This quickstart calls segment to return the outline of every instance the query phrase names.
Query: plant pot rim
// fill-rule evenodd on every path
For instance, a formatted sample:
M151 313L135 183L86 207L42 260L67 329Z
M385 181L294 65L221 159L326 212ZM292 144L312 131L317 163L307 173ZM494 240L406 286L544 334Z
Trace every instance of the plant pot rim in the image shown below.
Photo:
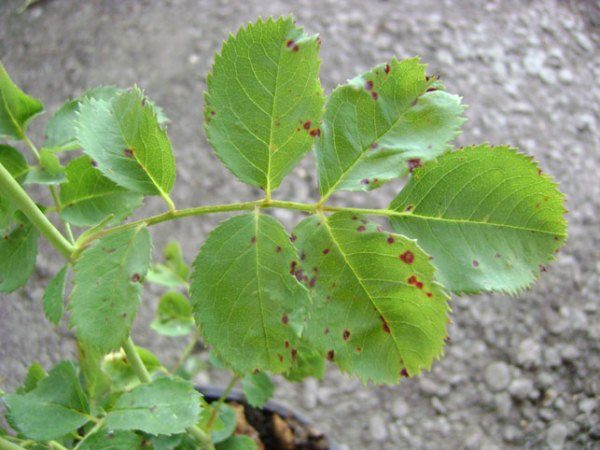
M268 400L261 409L278 414L284 418L293 418L303 425L310 427L314 427L314 424L306 416L282 402L275 400ZM209 385L196 385L196 389L209 399L213 399L215 400L221 397L225 391L224 387L220 387ZM230 400L238 402L247 403L244 393L238 389L233 389L226 398ZM329 450L341 450L340 445L325 434L323 434L329 446Z

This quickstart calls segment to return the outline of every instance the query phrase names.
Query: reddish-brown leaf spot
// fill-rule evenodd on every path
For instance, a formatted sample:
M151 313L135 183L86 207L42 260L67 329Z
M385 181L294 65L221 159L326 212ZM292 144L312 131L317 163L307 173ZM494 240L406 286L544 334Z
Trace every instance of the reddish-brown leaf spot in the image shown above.
M362 179L360 183L363 185L368 185L370 183L368 178L363 178L365 179Z
M472 263L473 267L477 268L478 266L479 268L479 262L477 260L473 260Z
M212 111L210 112L211 116L215 116L216 114L216 112L214 111Z
M367 80L365 84L365 89L368 90L372 90L374 85L373 81L371 80Z
M285 325L287 325L289 321L289 319L287 315L288 314L283 314L283 316L281 318L281 323Z
M378 98L378 93L376 92L372 92L371 95L373 100L377 100Z
M344 330L343 334L343 338L346 342L348 340L351 334L349 330Z
M297 356L297 349L293 348L291 350L291 356L292 360L296 360Z
M427 292L426 295L427 297L431 298L432 297L432 293L431 292Z
M378 143L377 142L373 142L370 147L372 149L376 149L378 147Z
M302 251L300 257L300 258L303 262L306 258L306 255L304 251Z
M405 211L408 212L412 210L414 206L415 205L408 205L405 207Z
M280 253L282 251L282 247L278 245L277 245L275 249L276 253Z
M407 250L399 256L400 259L407 264L412 264L414 261L414 253L409 250Z
M304 280L307 277L305 277L302 269L297 269L299 270L296 270L295 274L294 274L297 280L298 281L300 282Z
M328 254L330 250L329 248L325 248L322 252L325 256L326 255Z
M400 375L405 378L408 378L409 376L409 375L406 369L404 368L400 371Z
M305 122L304 121L303 127L304 129L309 130L311 126L311 122L310 120Z
M93 160L91 160L91 163L92 167L97 167L98 165L97 161Z
M256 238L257 240L256 236L252 236L251 238L251 242L252 244L256 243Z
M351 219L354 220L358 220L358 217L355 215L353 215Z
M444 342L447 344L450 344L452 341L451 337L448 335L444 338Z
M438 90L438 89L434 87L431 87L427 89L426 92L433 92Z
M292 49L294 52L298 52L299 50L299 46L296 44L295 44Z
M135 282L139 282L141 279L141 275L138 273L134 273L131 277L131 281Z
M283 363L284 359L283 355L279 354L277 355L280 362Z
M324 334L326 335L329 334L330 331L329 328L325 328L324 330Z
M312 277L309 282L309 287L312 288L315 286L317 279L316 275Z
M495 258L501 258L501 254L500 253L496 253L495 256Z
M284 343L284 345L286 349L289 348L290 344L288 340L287 339Z
M411 172L412 173L416 168L421 167L421 160L418 158L413 158L408 161L409 172Z
M547 270L546 266L542 265L539 265L539 268L541 272L546 272Z
M383 331L389 334L391 334L391 331L389 326L385 318L381 315L379 317L382 323L382 327Z
M329 361L333 361L335 356L335 354L334 350L329 350L327 353L327 360Z
M290 48L294 45L294 41L290 39L290 41L289 39L286 43L286 47Z
M296 241L297 237L293 234L291 234L290 237L290 241L292 242Z
M395 241L394 237L390 235L387 239L387 243L391 245L391 243L392 245Z
M384 72L387 74L389 74L391 69L389 64L386 64L385 69L384 67Z
M135 151L131 148L128 148L124 149L124 155L129 158L133 158L134 152Z
M309 133L311 137L319 137L321 134L321 132L320 128L311 129Z
M413 105L413 107L417 105L418 101L418 98L417 98L413 100L411 104L412 107Z
M355 351L358 353L362 352L362 348L359 346L355 348Z
M295 274L297 263L296 261L292 261L290 265L290 274Z
M364 225L360 225L357 229L358 232L364 232L366 229Z

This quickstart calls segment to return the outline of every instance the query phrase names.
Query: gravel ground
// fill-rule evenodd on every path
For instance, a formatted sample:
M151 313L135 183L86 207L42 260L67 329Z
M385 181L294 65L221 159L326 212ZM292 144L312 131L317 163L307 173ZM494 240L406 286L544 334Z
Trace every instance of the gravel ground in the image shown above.
M42 99L51 112L68 97L100 84L141 85L172 119L169 130L179 164L174 199L179 206L247 200L258 197L258 192L237 182L209 151L201 125L203 79L222 40L240 25L256 17L294 12L300 24L322 36L322 81L327 91L361 71L392 57L422 56L431 73L441 75L450 91L464 95L469 120L458 143L490 142L517 145L534 155L568 195L570 234L568 243L534 289L513 298L496 295L454 298L454 323L446 356L430 374L390 387L363 386L331 369L321 383L310 380L296 387L281 381L277 397L297 406L349 449L423 449L600 448L600 351L600 258L599 105L600 99L600 7L597 1L446 1L433 0L346 2L301 0L288 5L279 0L211 1L44 1L20 15L14 14L21 1L0 0L0 55L11 75L26 91ZM48 366L63 356L72 355L73 347L65 329L53 330L43 318L40 301L44 286L61 264L55 252L44 243L32 282L26 290L0 298L0 374L7 389L20 382L30 361L37 360ZM158 249L172 233L185 243L186 256L191 260L207 233L222 216L157 226L153 235ZM313 159L308 157L286 181L277 196L300 201L317 198ZM137 323L136 340L168 357L184 343L175 344L144 330L152 311L154 296L149 293ZM378 192L352 197L353 204L386 205L400 186L393 183ZM161 201L150 199L143 214L161 210ZM278 215L289 227L298 217L286 211ZM40 140L47 117L34 125L34 136ZM350 197L341 195L332 201L348 202ZM224 381L211 374L214 383Z

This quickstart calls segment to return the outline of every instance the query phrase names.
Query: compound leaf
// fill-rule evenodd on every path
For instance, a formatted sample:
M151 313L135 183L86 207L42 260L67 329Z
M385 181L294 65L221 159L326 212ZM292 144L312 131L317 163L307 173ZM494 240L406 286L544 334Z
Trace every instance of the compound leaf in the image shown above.
M320 44L316 35L308 36L302 29L295 26L291 17L259 21L239 30L236 36L232 36L224 43L221 54L216 56L212 71L207 78L208 91L205 95L205 118L207 135L219 158L242 181L270 192L278 187L285 176L309 149L318 134L323 102L322 89L318 78L319 64L318 53Z
M155 435L161 434L170 435L184 432L186 428L195 425L199 418L200 410L200 394L196 391L191 383L183 380L170 378L160 378L150 383L139 385L129 392L123 394L116 402L113 408L107 415L105 420L108 428L118 430L136 430Z
M95 168L92 160L88 156L84 155L69 162L66 171L67 182L61 185L60 197L62 205L61 217L70 223L79 226L90 226L98 223L108 216L112 214L115 221L120 221L141 204L143 198L141 194L129 191L123 188L104 176Z
M43 297L43 307L46 318L55 325L59 323L63 313L63 309L66 281L68 270L68 265L65 265L49 282Z
M399 235L384 233L380 227L360 216L345 211L328 216L313 216L302 221L295 229L296 246L301 255L296 273L310 288L313 303L305 337L320 350L322 356L337 363L341 370L357 375L361 380L392 384L397 382L402 374L413 375L430 368L434 360L442 355L448 311L447 296L434 279L434 269L427 255L411 240Z
M191 298L196 320L207 343L213 345L219 356L241 374L257 370L266 370L276 373L284 372L290 367L303 325L309 301L308 293L289 272L290 262L296 258L295 251L282 225L274 218L256 212L234 217L224 222L211 233L195 261L191 289Z
M566 235L566 222L564 218L564 195L559 192L555 184L526 156L509 147L494 147L480 145L447 154L415 171L412 178L389 207L400 214L391 218L392 227L400 233L418 240L419 244L434 257L433 262L439 270L439 279L450 291L472 293L482 291L498 291L514 293L529 286L539 274L540 268L552 259L555 252L564 242Z
M29 222L21 223L16 222L3 231L4 235L0 237L0 292L11 292L24 285L25 285L35 267L37 252L37 245L39 233L35 227Z
M88 405L80 385L75 366L70 362L64 362L60 363L51 370L46 377L38 381L37 386L32 390L24 394L7 395L4 398L8 411L7 415L9 422L25 436L31 439L44 440L57 439L85 424L88 420Z
M192 307L188 299L178 292L172 291L167 293L160 299L156 315L150 326L153 329L160 334L171 337L184 336L194 331L194 325Z
M170 142L165 131L159 124L154 108L146 100L142 91L136 87L117 96L108 102L91 98L84 99L79 106L79 119L77 125L77 138L85 153L97 162L98 169L108 178L123 187L142 194L166 196L171 190L175 179L175 165Z
M262 408L267 401L273 396L275 389L275 385L269 376L263 372L256 372L258 373L246 374L242 381L242 385L245 396L248 403L255 408Z
M43 111L43 104L37 99L29 96L19 89L10 78L2 63L0 61L0 138L7 137L19 140L24 139L28 124L31 119Z
M456 136L464 120L462 116L463 108L459 97L440 90L442 84L426 76L425 65L420 64L418 57L400 62L394 59L389 64L381 65L355 78L348 83L335 89L328 101L323 121L323 136L317 143L316 152L319 174L320 193L326 197L336 190L371 190L390 180L404 175L413 167L425 160L433 159L449 149L449 141Z
M141 282L147 271L151 258L151 239L148 230L143 227L139 227L109 234L93 242L74 263L74 286L68 308L72 311L71 323L77 330L78 339L84 343L106 352L119 348L128 335L139 305L141 292Z

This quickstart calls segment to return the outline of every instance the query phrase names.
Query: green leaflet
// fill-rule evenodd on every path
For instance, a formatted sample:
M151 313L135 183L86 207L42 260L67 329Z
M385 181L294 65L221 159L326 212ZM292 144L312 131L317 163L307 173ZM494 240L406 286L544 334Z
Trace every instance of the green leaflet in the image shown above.
M40 157L40 161L39 165L30 167L28 172L24 181L25 184L34 184L57 185L63 182L65 178L65 169L61 164L59 159L54 152L46 148L42 148L39 153Z
M79 226L90 226L96 224L113 213L115 222L119 222L141 204L143 198L141 194L129 191L121 187L102 175L100 171L94 168L94 162L85 155L71 161L66 168L67 182L61 185L60 198L62 205L61 217L69 223Z
M84 99L79 106L79 119L77 125L77 138L85 153L97 162L99 170L108 178L123 187L142 194L166 196L171 190L175 179L175 165L170 142L165 131L158 122L155 110L145 99L143 92L136 87L113 98L110 102L93 99Z
M28 123L34 117L43 111L43 105L38 99L28 96L18 88L10 78L2 63L0 61L0 138L8 137L19 140L24 139Z
M113 408L107 415L105 420L107 428L117 430L136 430L155 435L161 434L170 435L184 432L186 428L195 425L199 418L200 410L200 394L195 390L190 382L171 378L160 378L148 384L139 385L131 391L123 394L116 402Z
M88 90L82 94L79 98L67 101L55 112L49 120L46 131L46 141L43 147L56 149L60 151L65 149L78 148L76 132L77 115L80 103L85 99L93 99L109 101L123 91L113 86L104 86Z
M109 377L103 370L101 365L104 359L104 353L90 346L86 346L80 342L77 342L79 370L80 370L83 388L89 400L91 413L96 415L108 396L111 387Z
M27 162L21 153L16 149L7 145L0 145L0 162L13 177L17 182L21 183L28 171L28 166ZM6 229L12 221L16 209L13 204L0 193L0 232Z
M220 443L216 445L216 450L258 450L258 447L255 441L250 438L250 437L242 435L235 435Z
M184 336L194 331L195 327L192 312L192 307L188 299L178 292L171 291L167 293L160 299L156 315L150 326L153 329L160 334L171 337Z
M49 282L43 297L43 302L44 314L49 321L55 325L59 323L63 313L63 309L65 290L66 281L68 270L68 265L65 265Z
M390 64L378 66L335 89L328 101L323 121L323 136L317 143L316 151L321 196L328 197L334 190L371 190L390 180L407 174L410 169L425 160L433 159L449 149L448 142L457 135L464 120L462 116L464 108L460 102L460 97L438 90L442 84L426 76L425 65L420 64L418 57L399 62L394 58Z
M236 428L237 418L235 410L230 406L224 403L219 409L216 419L211 429L211 438L213 443L217 444L226 440L233 434ZM205 429L212 414L213 408L211 405L202 410L199 425Z
M188 286L189 275L190 269L183 257L180 244L176 241L170 241L163 250L165 260L164 264L156 264L150 269L147 276L147 280L153 283L165 286L172 288Z
M104 357L101 366L102 371L110 377L111 387L113 391L127 391L137 386L141 383L139 378L127 358L124 352L120 351L109 354ZM147 370L151 375L164 369L159 359L149 350L142 347L136 346L135 349Z
M28 369L24 382L23 387L16 390L16 394L25 394L37 388L40 381L47 377L48 375L42 365L38 363L32 363Z
M102 430L90 435L84 439L78 447L78 450L138 450L142 449L142 436L130 431L124 431L108 432L105 430Z
M389 384L396 383L402 374L411 376L431 367L434 360L442 355L448 311L447 296L434 279L434 268L429 261L429 257L413 241L398 235L386 233L378 226L362 217L348 212L341 212L328 216L312 216L301 222L295 229L296 247L301 256L296 266L296 276L304 280L310 288L313 303L305 337L321 351L321 355L337 363L341 370L357 375L361 380Z
M289 371L283 375L286 379L293 382L299 382L309 377L314 377L321 380L325 372L325 356L303 339L298 348L297 357Z
M421 246L434 257L433 262L439 270L439 279L450 291L472 293L482 291L498 291L514 293L529 286L539 274L540 267L549 262L566 237L566 222L564 218L564 198L550 178L543 174L531 159L511 148L480 145L447 154L415 171L412 179L389 207L402 214L390 218L395 231L416 239Z
M69 308L72 312L71 323L77 330L78 339L84 343L105 352L118 349L129 334L130 329L136 315L141 293L141 282L147 271L151 258L151 239L148 230L142 227L128 229L105 236L92 243L74 263L74 286L70 299Z
M8 395L3 398L8 410L7 417L12 426L19 430L24 436L31 439L44 440L57 439L78 428L87 422L88 405L80 385L75 367L72 363L64 361L58 364L50 371L47 377L39 380L35 389L23 394Z
M291 17L259 21L239 30L236 36L232 36L224 43L221 54L216 56L212 71L207 78L208 91L205 95L205 119L208 138L219 158L242 181L262 188L268 193L277 188L285 176L309 149L318 133L323 103L322 89L318 78L319 64L318 54L319 44L317 36L307 36L301 28L296 27Z
M196 320L207 343L211 344L222 358L237 372L245 373L257 370L266 370L276 373L285 372L292 365L294 350L297 346L304 323L306 311L310 301L307 292L290 273L290 262L296 258L295 251L282 225L274 218L256 212L234 217L224 222L211 233L195 261L191 289L191 298Z
M31 223L27 222L25 223L14 223L11 228L6 229L0 237L0 292L11 292L24 285L25 285L35 267L37 252L37 244L39 233Z
M269 376L263 372L256 372L258 373L246 374L242 381L242 387L248 403L255 408L262 408L267 401L273 396L275 389L275 385Z

